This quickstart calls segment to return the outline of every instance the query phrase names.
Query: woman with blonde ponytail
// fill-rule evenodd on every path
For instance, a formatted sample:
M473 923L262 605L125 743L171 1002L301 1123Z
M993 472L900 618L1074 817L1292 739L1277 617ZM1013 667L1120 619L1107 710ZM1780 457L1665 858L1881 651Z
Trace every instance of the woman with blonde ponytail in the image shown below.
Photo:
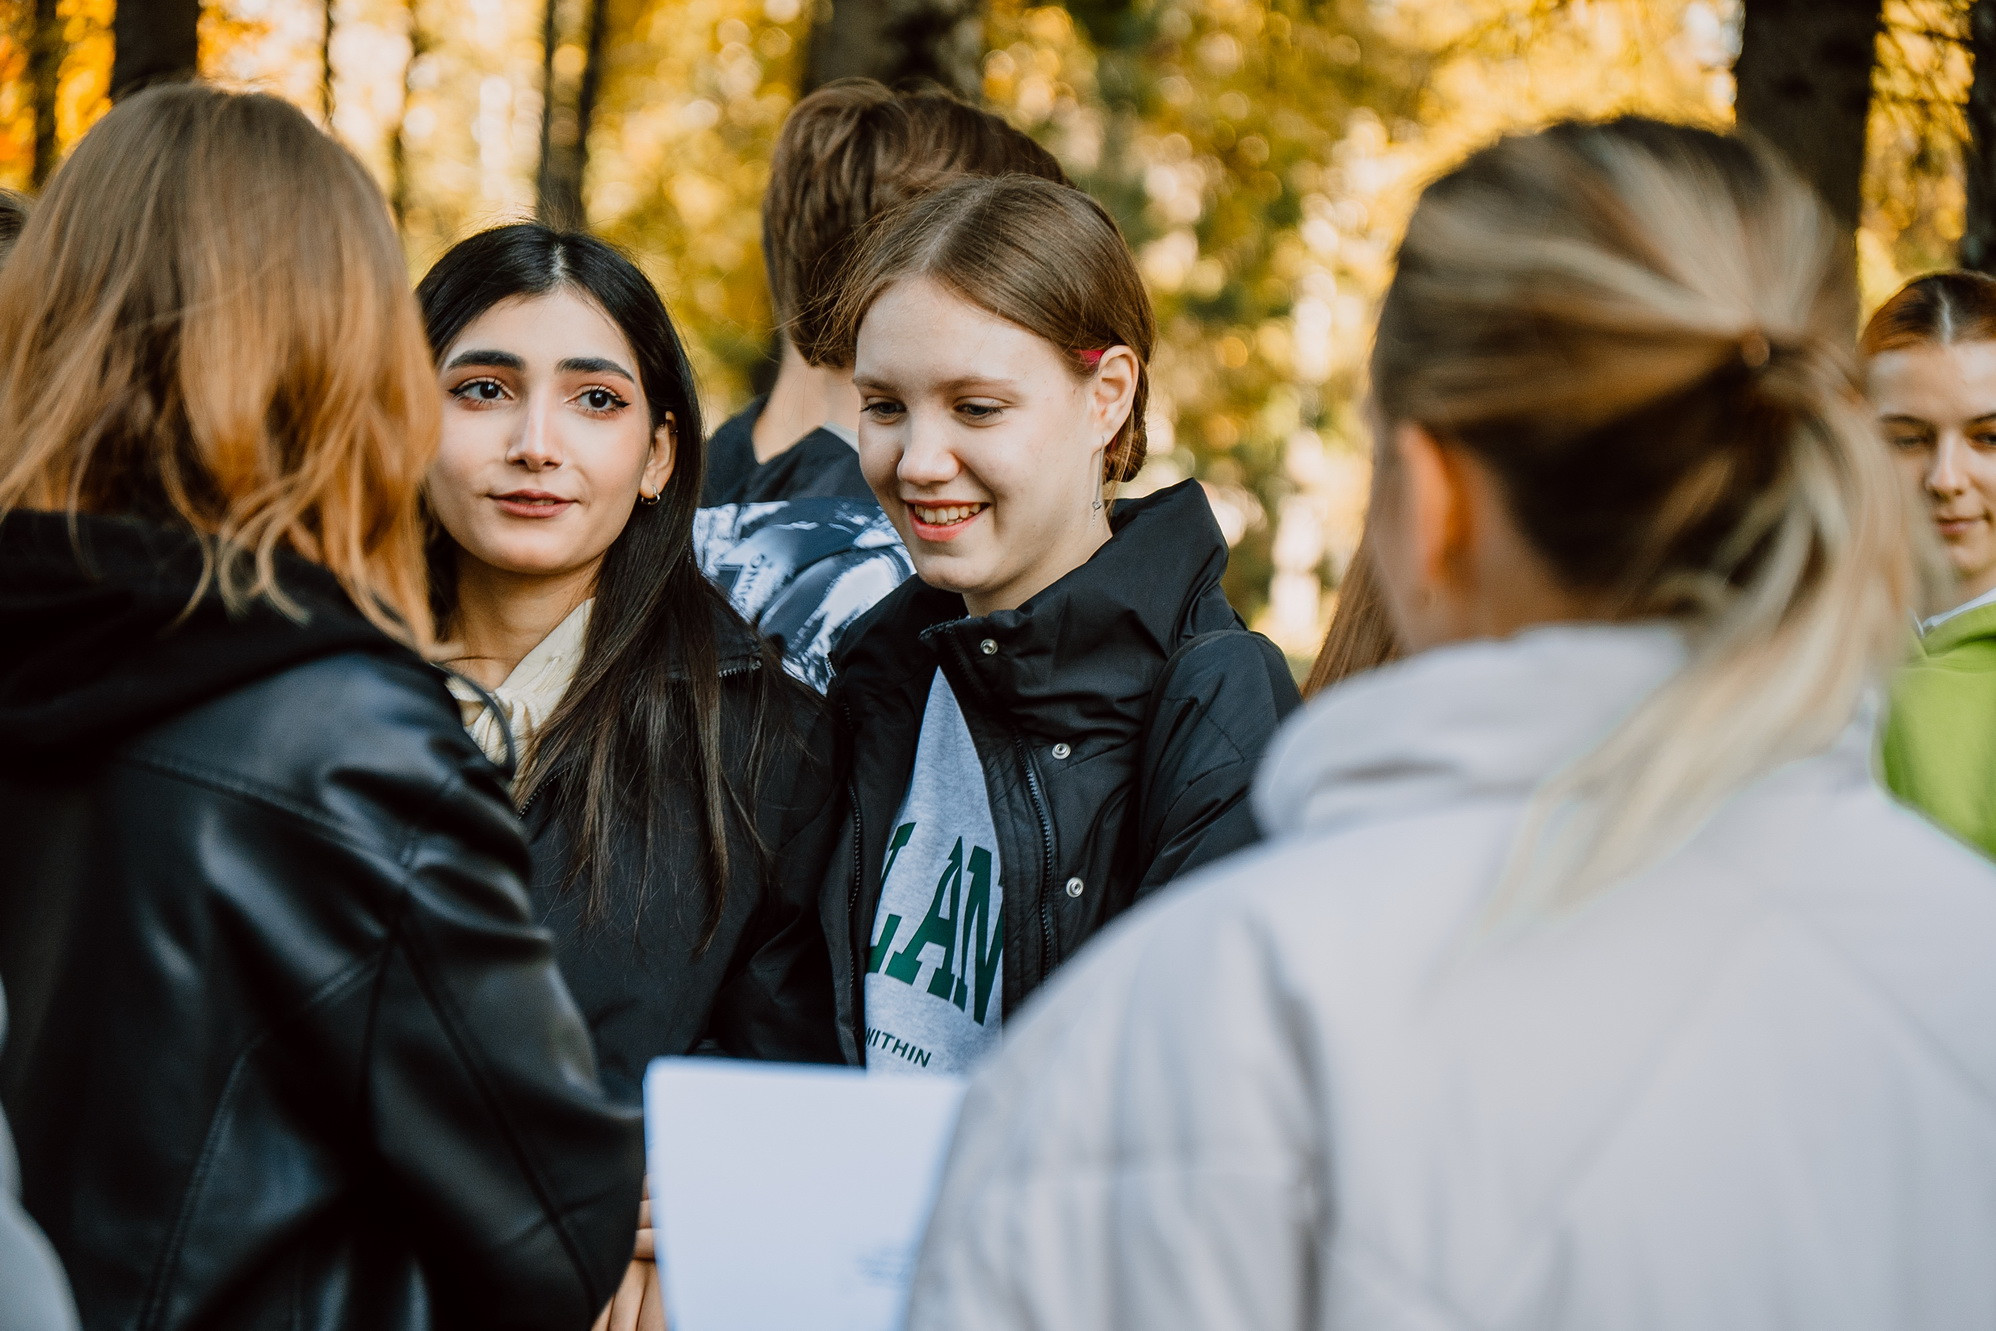
M1892 803L1871 781L1869 700L1901 648L1920 582L1907 506L1854 392L1849 247L1803 184L1761 147L1713 132L1629 118L1503 139L1429 186L1412 218L1380 316L1371 368L1378 452L1368 551L1402 659L1326 690L1279 737L1256 783L1265 846L1200 876L1105 939L1022 1021L969 1099L913 1298L914 1328L1515 1328L1520 1331L1968 1328L1996 1325L1996 965L1996 870Z

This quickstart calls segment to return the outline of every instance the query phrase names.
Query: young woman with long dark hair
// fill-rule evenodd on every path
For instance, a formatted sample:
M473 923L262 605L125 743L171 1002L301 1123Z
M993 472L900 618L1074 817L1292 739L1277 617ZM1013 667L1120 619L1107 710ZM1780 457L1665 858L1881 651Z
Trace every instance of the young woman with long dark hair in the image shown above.
M425 490L436 529L431 549L433 603L453 667L482 687L457 686L468 725L497 761L510 761L535 858L532 901L555 935L563 969L593 1031L607 1088L635 1102L651 1058L703 1050L756 1059L837 1060L828 964L816 913L816 884L838 823L829 723L819 698L791 678L694 563L691 538L701 479L701 417L683 347L653 286L629 260L596 238L524 223L478 234L450 249L423 278L417 293L440 376L443 438Z
M855 262L836 321L861 396L860 455L870 485L909 549L917 572L847 633L835 655L831 697L846 727L854 809L851 844L833 865L826 903L850 1052L887 1071L963 1070L996 1045L1001 1021L1108 920L1178 875L1254 841L1246 796L1256 758L1297 693L1279 650L1244 627L1220 588L1228 549L1197 482L1120 503L1114 491L1141 467L1153 315L1133 258L1115 225L1095 201L1063 184L1018 175L957 181L881 220Z

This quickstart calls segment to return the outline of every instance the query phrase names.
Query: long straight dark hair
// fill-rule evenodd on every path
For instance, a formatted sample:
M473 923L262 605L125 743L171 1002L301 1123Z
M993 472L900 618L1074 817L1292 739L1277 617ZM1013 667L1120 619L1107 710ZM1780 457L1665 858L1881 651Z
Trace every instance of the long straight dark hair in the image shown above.
M705 462L700 410L682 343L654 287L629 259L594 236L517 223L477 234L452 247L428 272L416 290L430 346L438 360L468 324L502 301L568 288L598 306L622 332L632 348L654 429L672 416L676 465L656 505L638 505L602 562L581 661L563 700L521 760L520 802L544 792L569 824L576 848L563 887L583 892L585 920L601 921L621 887L612 874L620 830L636 826L644 848L632 919L648 894L652 847L669 829L674 787L683 778L697 794L701 864L711 888L702 947L718 928L729 876L731 824L765 873L767 853L755 831L751 801L776 738L774 695L792 683L758 637L746 752L723 752L717 626L739 618L697 565L691 538ZM439 625L451 626L455 610L455 545L439 528L431 544L431 595Z

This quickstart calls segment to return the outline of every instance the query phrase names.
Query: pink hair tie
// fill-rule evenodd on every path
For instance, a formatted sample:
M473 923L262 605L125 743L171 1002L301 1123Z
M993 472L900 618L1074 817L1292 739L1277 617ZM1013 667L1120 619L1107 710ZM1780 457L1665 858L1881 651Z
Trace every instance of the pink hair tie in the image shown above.
M1079 350L1073 353L1087 368L1093 369L1097 367L1108 349Z

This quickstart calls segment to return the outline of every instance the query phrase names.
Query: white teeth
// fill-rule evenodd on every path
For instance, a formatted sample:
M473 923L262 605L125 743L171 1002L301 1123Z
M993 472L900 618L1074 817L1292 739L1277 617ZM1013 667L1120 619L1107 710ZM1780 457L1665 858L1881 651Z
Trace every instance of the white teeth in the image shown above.
M988 505L981 504L957 505L941 507L910 505L911 509L920 520L931 525L950 525L967 520Z

